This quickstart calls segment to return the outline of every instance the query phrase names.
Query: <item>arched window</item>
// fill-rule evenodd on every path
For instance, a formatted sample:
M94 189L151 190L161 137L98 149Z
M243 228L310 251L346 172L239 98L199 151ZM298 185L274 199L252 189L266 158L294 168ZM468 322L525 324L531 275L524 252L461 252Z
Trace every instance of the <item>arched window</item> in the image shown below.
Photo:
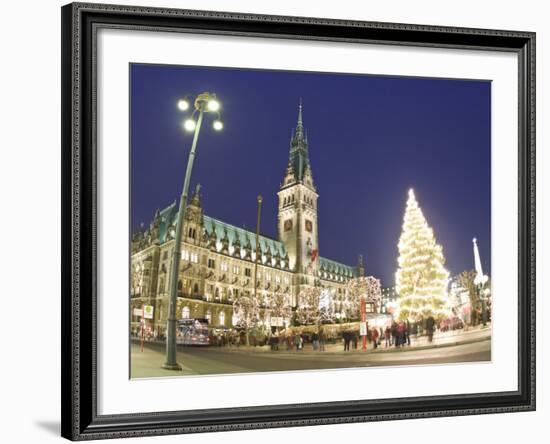
M220 294L219 289L217 286L215 289L215 298L218 299L219 299Z
M196 283L195 283L193 288L193 292L196 296L198 294L199 290L198 284Z
M223 311L219 313L219 324L220 326L224 326L225 324L225 311L224 313Z
M179 279L177 289L180 290L182 290L183 286L181 279L180 281Z
M211 310L208 310L205 315L205 317L208 321L209 325L211 322L212 315Z
M190 318L190 310L188 306L184 306L182 310L182 317L183 319L187 319Z

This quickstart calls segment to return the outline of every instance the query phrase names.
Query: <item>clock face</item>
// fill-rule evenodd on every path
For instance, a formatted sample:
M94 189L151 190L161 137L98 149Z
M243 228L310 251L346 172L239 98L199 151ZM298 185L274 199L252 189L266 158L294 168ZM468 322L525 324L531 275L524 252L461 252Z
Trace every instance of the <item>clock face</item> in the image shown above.
M305 227L308 232L312 232L312 222L310 220L306 220L305 223Z
M291 231L293 226L292 220L290 219L286 220L285 219L284 226L284 231Z

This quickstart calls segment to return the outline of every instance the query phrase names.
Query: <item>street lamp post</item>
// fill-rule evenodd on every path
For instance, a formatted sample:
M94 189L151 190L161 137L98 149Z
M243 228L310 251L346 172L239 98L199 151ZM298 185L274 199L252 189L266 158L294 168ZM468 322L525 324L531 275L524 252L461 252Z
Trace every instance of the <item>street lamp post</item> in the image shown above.
M260 250L259 239L260 226L261 216L261 212L262 196L258 194L257 199L258 206L257 211L257 216L256 235L255 240L256 246L255 250L254 273L254 298L257 302L257 272L258 258Z
M257 296L257 271L258 257L260 249L259 240L260 223L261 217L261 212L262 196L258 194L257 201L258 205L257 212L257 221L255 242L256 244L255 255L254 278L254 298L258 297Z
M367 347L367 340L368 326L366 318L366 298L364 294L361 298L360 302L361 316L361 320L363 324L364 322L365 328L365 333L362 337L362 351L366 351Z
M203 119L204 112L213 112L217 114L217 118L214 122L213 126L215 130L220 131L223 127L218 112L220 105L216 98L215 94L205 92L197 96L194 102L195 113L198 112L198 117L196 123L192 116L184 121L184 128L188 131L194 132L191 150L189 155L179 207L178 216L176 224L175 241L172 255L169 306L167 324L166 347L166 358L162 368L170 370L182 370L181 365L177 363L176 356L176 321L177 290L179 278L179 272L181 253L181 247L182 233L187 203L188 193L198 138ZM180 110L184 111L188 109L190 105L188 99L184 98L177 103Z

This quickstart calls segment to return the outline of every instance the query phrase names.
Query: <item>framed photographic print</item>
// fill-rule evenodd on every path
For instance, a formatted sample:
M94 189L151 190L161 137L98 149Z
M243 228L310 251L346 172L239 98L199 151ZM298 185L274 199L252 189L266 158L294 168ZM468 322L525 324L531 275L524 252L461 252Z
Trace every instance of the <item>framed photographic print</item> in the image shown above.
M62 7L62 436L77 440L534 410L535 402L535 34L528 32L474 29L75 3Z

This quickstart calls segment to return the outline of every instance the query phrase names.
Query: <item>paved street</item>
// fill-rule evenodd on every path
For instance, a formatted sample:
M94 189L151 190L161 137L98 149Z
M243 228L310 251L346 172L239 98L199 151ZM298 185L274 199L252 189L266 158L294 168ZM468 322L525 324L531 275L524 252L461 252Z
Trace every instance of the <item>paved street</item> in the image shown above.
M404 347L400 349L382 347L374 351L370 348L366 353L359 350L344 352L340 344L329 346L325 352L314 351L308 348L298 352L282 350L274 352L262 347L253 348L203 347L178 347L178 362L184 367L181 372L166 371L160 368L164 360L164 343L147 343L142 353L138 343L133 343L131 350L132 378L203 374L220 374L271 371L281 371L380 366L490 361L491 357L491 342L488 332L474 332L455 336L451 335L439 339L430 344L419 341L412 347Z

